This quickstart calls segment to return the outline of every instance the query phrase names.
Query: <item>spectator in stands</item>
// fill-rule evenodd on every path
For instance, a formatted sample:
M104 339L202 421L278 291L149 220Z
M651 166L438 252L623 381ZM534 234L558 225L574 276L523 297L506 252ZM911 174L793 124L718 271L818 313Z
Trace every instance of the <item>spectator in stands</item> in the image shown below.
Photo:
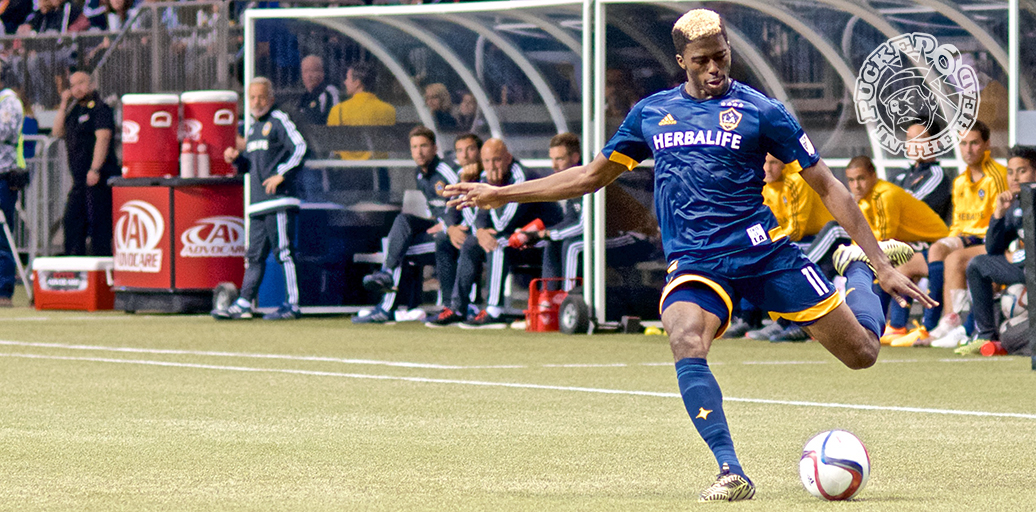
M914 156L915 160L908 169L893 176L889 181L894 184L906 190L916 198L922 200L936 213L945 220L949 220L952 204L951 197L952 179L941 167L935 157L923 157L920 145L907 143L907 156ZM930 133L939 133L943 128L936 122L927 130L923 124L915 124L908 127L906 133L907 140L912 141L929 138Z
M409 288L401 282L405 263L412 262L423 265L434 261L436 238L446 237L446 228L462 223L460 211L446 208L446 200L441 195L446 184L458 183L457 169L439 158L435 132L425 126L419 126L410 131L409 144L412 158L417 165L416 176L417 187L426 199L428 215L403 212L396 217L389 232L384 261L381 269L363 278L364 288L384 294L382 300L368 315L352 317L353 323L384 323L393 320L393 313L397 306L397 292Z
M460 104L459 102L455 116L457 121L458 129L465 130L475 133L485 133L485 122L479 114L478 104L474 95L468 91L462 94Z
M993 285L1010 285L1025 282L1025 252L1019 235L1022 231L1024 213L1018 197L1022 184L1036 182L1036 147L1015 146L1010 152L1007 169L1008 190L998 195L985 238L986 253L975 256L967 266L966 273L972 300L971 310L975 320L975 330L972 341L958 349L958 353L973 353L987 342L999 339L994 312Z
M100 30L106 31L117 32L127 28L127 24L136 12L132 0L103 0L104 10L98 15L90 18L91 26ZM90 65L97 63L103 54L111 46L112 40L106 35L97 46L89 50L85 60Z
M48 32L66 33L82 31L89 27L89 20L83 13L82 9L75 3L69 0L39 0L39 7L26 18L24 24L18 28L18 34L25 34L33 33L40 34Z
M605 188L606 224L606 257L610 267L627 266L650 258L655 251L654 238L658 235L657 223L647 209L628 194L616 183ZM542 240L545 244L542 261L542 277L547 279L566 278L562 284L556 281L546 283L547 289L569 291L576 285L582 262L584 221L582 211L583 197L562 201L563 218L559 222L540 231L528 233L526 245L531 246ZM581 164L581 147L579 139L575 134L566 132L554 136L549 143L549 153L554 173Z
M479 210L475 221L476 233L465 240L460 250L458 273L449 306L443 308L437 317L427 324L431 326L443 326L461 322L462 328L506 328L503 317L503 288L514 249L508 248L508 236L538 218L546 225L556 223L562 215L557 203L508 204L492 210ZM495 185L522 183L527 179L527 171L511 154L503 141L499 139L488 139L482 147L481 154L486 182ZM464 322L464 316L471 301L468 292L482 276L483 265L488 261L491 269L488 283L489 293L486 307L474 317Z
M390 126L396 124L396 112L393 106L378 99L376 95L369 91L373 86L375 76L374 69L370 64L363 62L353 63L349 68L344 81L345 91L350 98L332 107L327 119L327 126ZM372 146L369 151L340 151L339 155L342 159L355 160L362 160L388 157L386 152L375 152Z
M451 113L452 107L452 100L450 94L445 85L438 83L429 84L425 89L424 96L425 103L434 117L437 129L443 131L448 131L452 132L457 131L458 127L457 121Z
M120 167L116 158L113 135L115 130L114 113L97 92L95 83L89 74L80 71L70 75L70 88L63 92L51 134L54 138L65 138L69 168L74 182L67 198L64 220L65 255L81 255L110 256L112 239L112 191L106 180L120 174ZM89 250L86 238L90 239Z
M275 311L262 316L267 320L291 320L301 317L299 288L294 254L296 218L300 204L295 192L296 174L302 167L307 148L306 142L288 115L276 107L272 81L264 77L256 77L250 81L247 92L250 112L253 118L245 142L225 149L224 158L228 163L236 161L241 168L247 166L250 177L250 203L245 210L249 217L247 261L240 295L235 302L224 309L212 310L211 315L218 320L252 319L253 315L252 302L256 297L264 272L267 258L273 249L282 267L285 280L286 302Z
M774 213L782 230L775 237L785 236L802 247L808 247L818 238L823 238L822 234L842 232L816 192L798 175L797 171L775 157L768 154L764 163L764 179L767 183L763 190L764 201ZM723 337L736 337L742 335L754 339L777 341L805 341L809 337L799 326L783 319L760 329L748 330L748 326L754 323L755 313L748 301L741 301L741 308L744 316L733 322ZM829 265L829 253L825 252L823 261ZM835 249L832 243L828 250Z
M931 244L946 236L949 231L944 221L929 205L895 184L878 178L875 166L869 157L858 156L851 159L846 169L846 176L849 189L864 215L878 241L893 239L908 243L915 249L915 254L909 262L899 267L900 272L916 280L928 274L924 256ZM883 343L896 345L896 340L908 334L906 327L910 309L898 307L889 314L889 323L882 339ZM887 302L891 297L883 297Z
M933 244L928 255L930 297L942 301L939 307L925 310L925 327L929 329L931 346L955 346L966 338L966 332L959 314L967 307L966 266L973 257L985 252L984 237L999 195L1007 189L1005 167L991 159L989 152L989 127L977 120L970 131L963 136L959 144L962 157L967 167L953 182L953 220L950 230L950 236Z
M297 117L299 124L317 124L322 125L326 124L331 108L339 103L339 89L325 80L325 71L323 59L316 55L308 55L301 61L301 77L303 85L306 91L300 97L297 104Z
M17 32L18 27L24 23L26 19L33 11L33 0L8 0L5 2L0 2L0 20L3 24L5 34L13 34Z
M0 61L0 210L10 226L16 218L15 204L18 192L25 186L26 166L23 155L19 153L23 144L21 133L24 115L24 108L16 92L5 86L10 74L10 64ZM0 233L0 308L11 307L15 283L16 266L15 259L18 255L10 245L6 236ZM32 286L28 283L23 284L27 286Z
M74 64L75 47L55 39L46 39L37 41L25 40L28 53L26 64L31 86L27 89L33 95L32 102L53 105L52 101L66 90L65 76ZM78 6L69 0L39 0L39 8L27 17L24 24L18 28L17 33L22 36L50 33L64 34L86 30L89 26L89 21ZM47 82L52 78L53 90Z

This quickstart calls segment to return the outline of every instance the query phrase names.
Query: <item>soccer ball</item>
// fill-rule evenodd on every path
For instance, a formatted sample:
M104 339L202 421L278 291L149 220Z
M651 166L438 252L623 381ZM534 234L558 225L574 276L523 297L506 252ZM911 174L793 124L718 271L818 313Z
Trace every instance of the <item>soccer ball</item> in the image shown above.
M868 480L870 471L870 460L868 452L862 442L851 433L841 430L833 430L818 434L805 445L799 465L800 478L807 491L816 497L831 501L849 499L857 495L864 487Z
M1004 316L1004 320L1009 320L1021 315L1026 311L1027 303L1027 297L1025 284L1015 284L1008 287L1003 293L1000 298L1001 309Z

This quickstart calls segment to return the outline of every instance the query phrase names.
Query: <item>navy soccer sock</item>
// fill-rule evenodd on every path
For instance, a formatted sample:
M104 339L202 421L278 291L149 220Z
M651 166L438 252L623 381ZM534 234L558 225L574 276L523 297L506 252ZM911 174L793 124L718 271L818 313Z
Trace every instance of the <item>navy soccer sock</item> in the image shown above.
M910 308L912 303L912 299L906 298L908 304L906 307L900 306L898 302L892 301L888 308L889 316L889 325L895 328L905 328L909 320Z
M861 325L875 334L879 339L882 334L885 321L880 298L873 290L874 278L873 272L866 263L856 261L849 264L844 274L847 279L845 301L848 306Z
M936 327L941 316L943 305L941 304L944 284L944 262L932 262L928 264L929 270L929 296L940 303L940 305L929 309L924 310L923 322L926 329L931 330Z
M722 407L722 393L705 359L701 358L686 358L679 361L675 365L681 394L686 408L697 430L712 452L721 468L725 462L729 465L730 471L745 476L736 455L729 429Z

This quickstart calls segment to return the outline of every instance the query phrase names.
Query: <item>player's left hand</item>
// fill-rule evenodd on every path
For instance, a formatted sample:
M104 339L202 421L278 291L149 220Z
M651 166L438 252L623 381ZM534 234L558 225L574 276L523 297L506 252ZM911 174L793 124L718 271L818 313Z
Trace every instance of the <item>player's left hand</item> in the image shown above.
M474 207L484 209L495 209L507 203L496 196L499 188L485 183L462 182L459 183L447 185L444 191L443 196L453 198L448 201L447 206L459 209L470 207Z
M263 187L264 187L267 194L274 194L278 186L284 181L284 176L277 174L273 175L262 182Z
M882 289L891 295L901 307L906 307L908 302L904 299L907 297L919 302L926 308L932 308L938 306L939 303L921 290L913 281L890 265L886 265L883 269L876 269L876 276Z

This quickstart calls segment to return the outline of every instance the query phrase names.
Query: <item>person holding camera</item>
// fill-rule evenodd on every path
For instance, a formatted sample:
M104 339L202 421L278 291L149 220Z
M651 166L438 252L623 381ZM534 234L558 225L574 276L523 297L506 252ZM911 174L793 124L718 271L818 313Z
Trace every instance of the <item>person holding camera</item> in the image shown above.
M0 209L9 226L15 217L15 206L18 192L29 182L22 150L23 141L21 133L24 116L23 106L16 92L5 86L10 67L4 61L0 66ZM15 283L16 267L15 259L17 255L6 236L0 236L0 307L11 307Z

